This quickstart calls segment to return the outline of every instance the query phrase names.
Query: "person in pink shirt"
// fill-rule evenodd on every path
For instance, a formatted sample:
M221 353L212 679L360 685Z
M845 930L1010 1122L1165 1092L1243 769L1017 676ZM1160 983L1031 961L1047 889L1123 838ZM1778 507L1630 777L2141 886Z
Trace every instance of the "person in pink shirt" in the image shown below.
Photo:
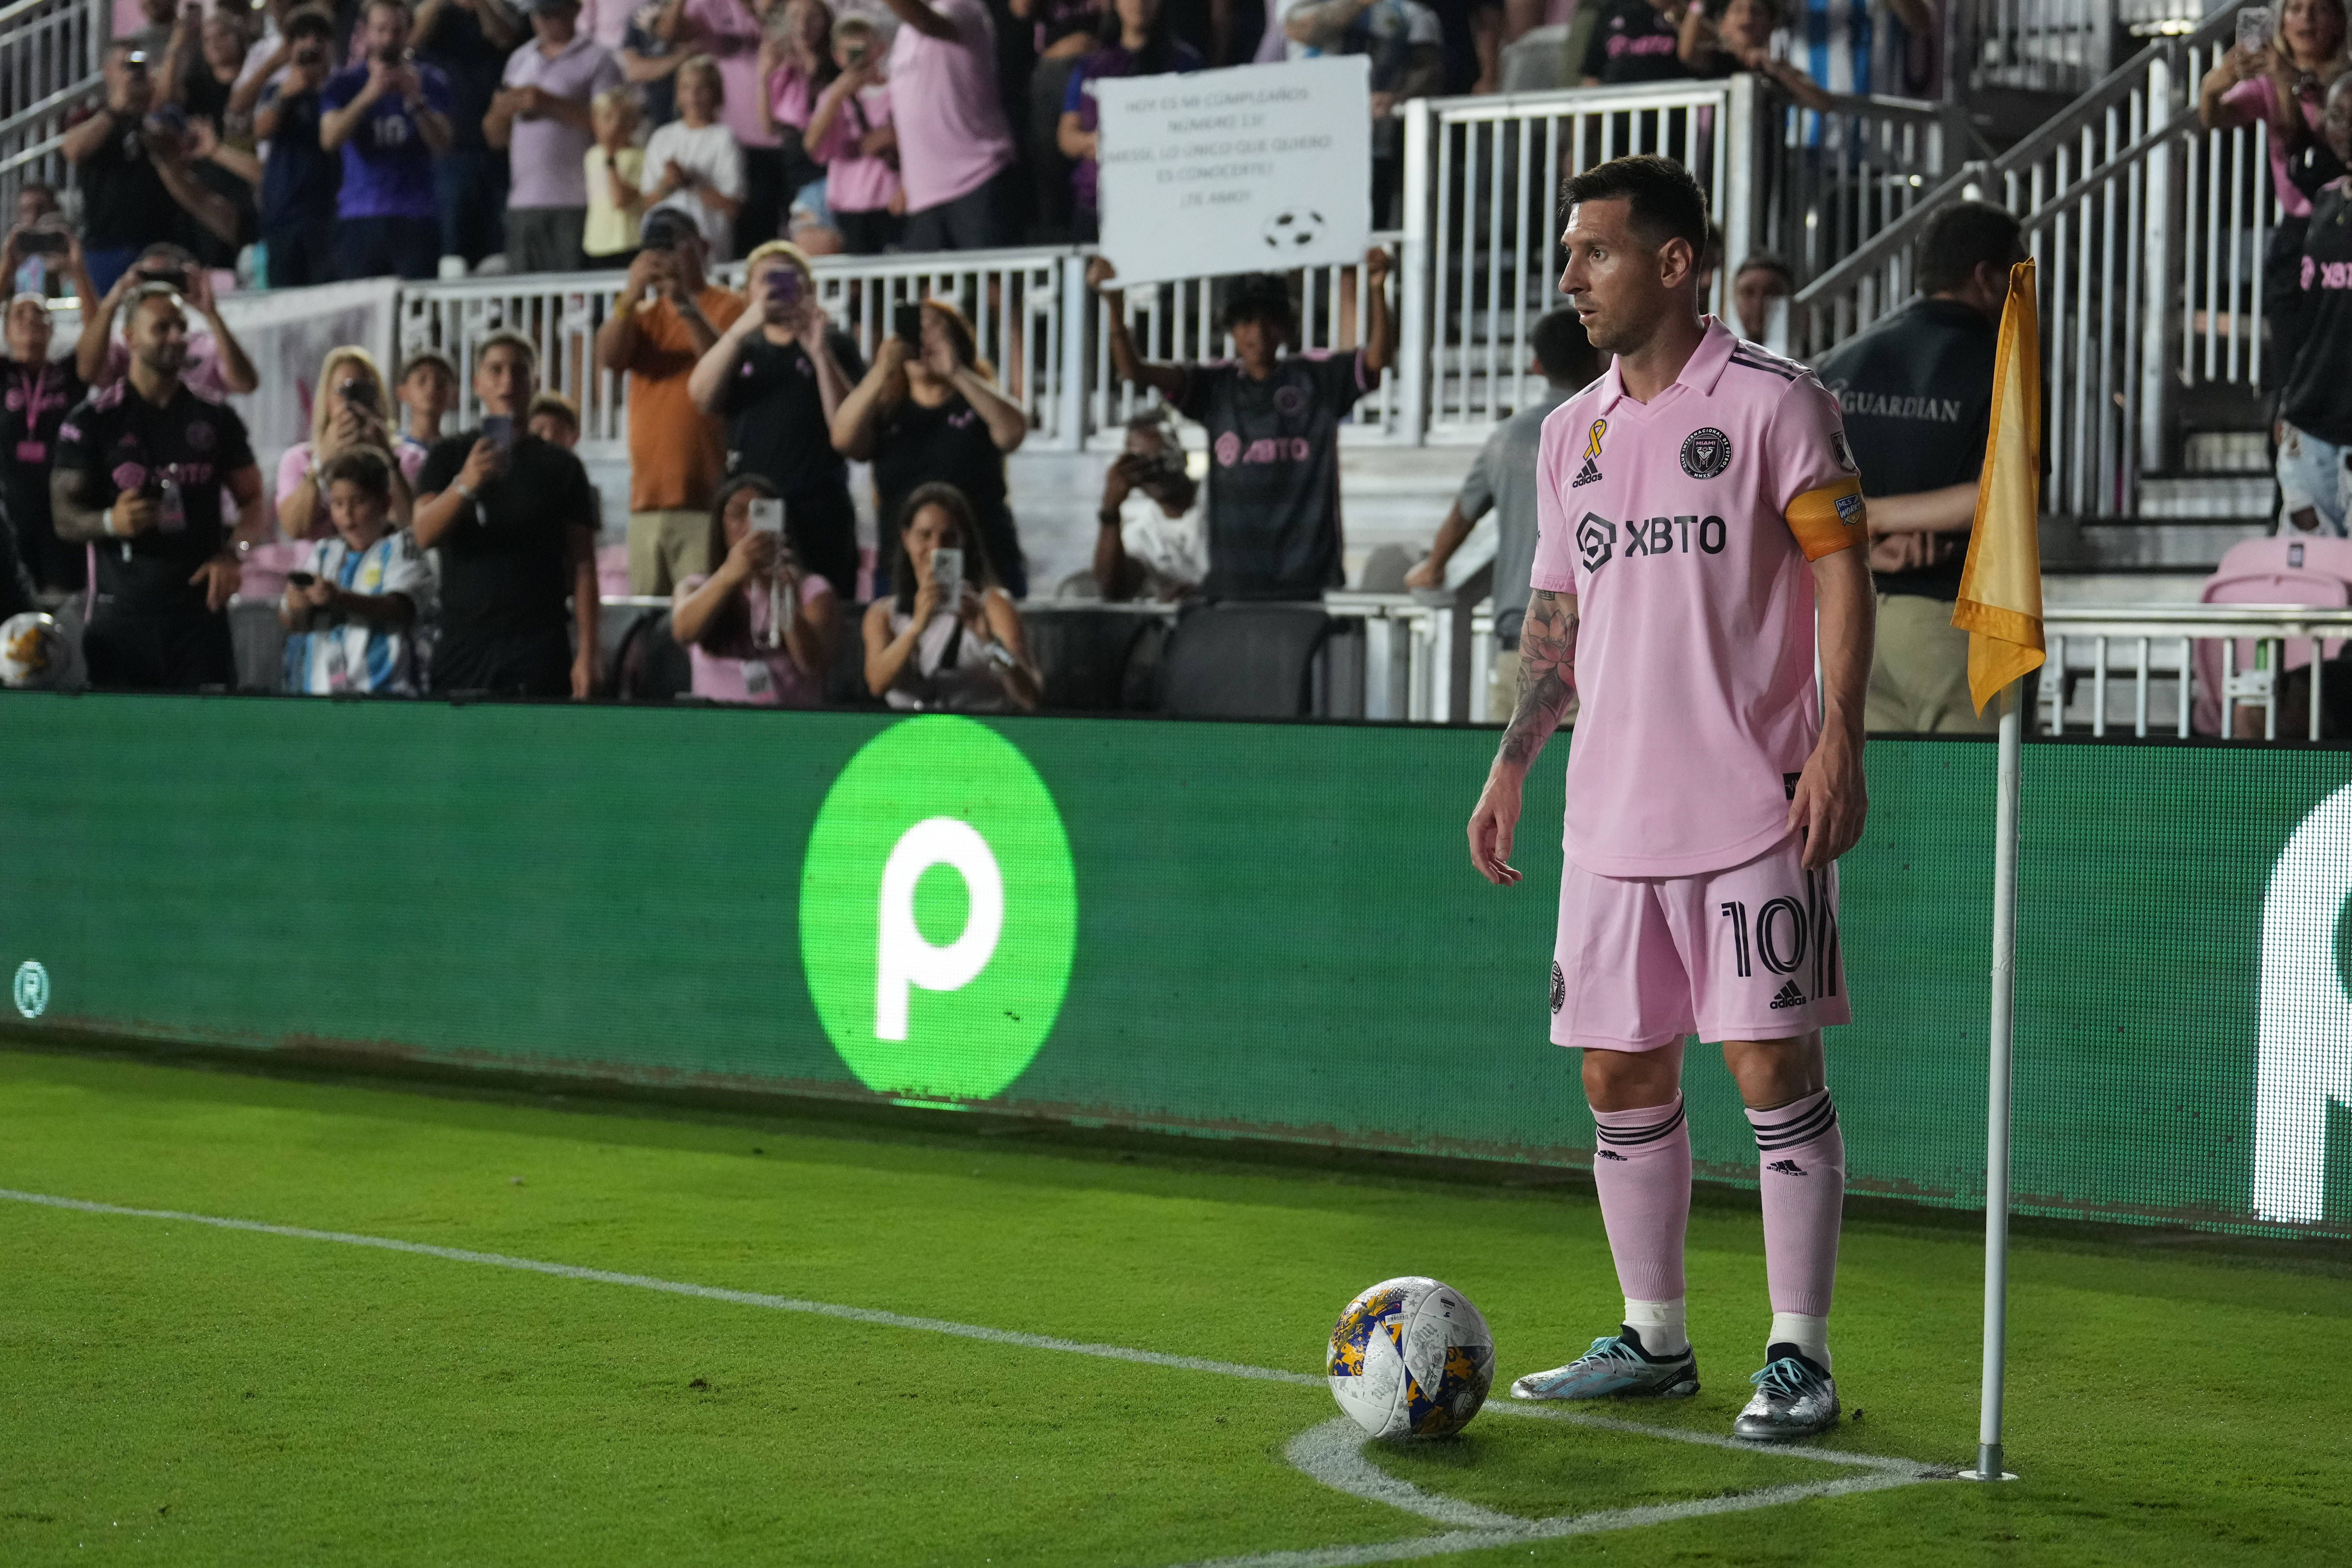
M824 204L849 255L877 255L898 242L904 206L903 193L896 165L897 138L891 117L890 90L879 72L878 39L870 21L853 16L842 18L833 28L831 45L840 73L817 99L804 132L808 151L825 169Z
M987 248L1009 244L1013 238L1003 183L1016 153L997 91L995 33L984 0L885 0L901 22L890 51L888 68L907 214L904 247L916 252Z
M767 17L770 25L759 51L763 117L769 130L777 137L786 228L799 221L829 225L824 163L808 145L806 132L818 100L835 79L839 72L829 46L835 16L823 0L783 0L780 7L772 5Z
M1685 1036L1721 1042L1758 1143L1771 1323L1756 1394L1734 1424L1741 1438L1787 1440L1827 1429L1840 1413L1826 1341L1843 1189L1844 1149L1825 1078L1822 1027L1845 1022L1834 861L1859 839L1866 808L1862 723L1874 635L1864 505L1834 400L1804 367L1769 354L1698 312L1697 268L1707 240L1705 197L1682 165L1647 155L1612 160L1567 182L1564 292L1611 369L1544 420L1537 459L1538 538L1524 626L1517 707L1467 829L1474 866L1497 886L1520 880L1508 860L1526 775L1573 695L1581 701L1567 771L1563 879L1549 992L1552 1041L1577 1049L1597 1131L1594 1181L1626 1305L1622 1326L1566 1365L1517 1379L1514 1397L1539 1400L1688 1396L1699 1388L1685 1317L1683 1255L1693 1171L1679 1078Z
M2300 269L2312 206L2311 192L2340 170L2315 136L2327 88L2352 65L2344 0L2285 0L2275 31L2266 47L2235 47L2223 55L2200 85L2199 118L2206 130L2224 130L2259 122L2268 125L2273 188L2283 214L2267 241L2263 261L2262 306L2274 350L2266 363L2264 380L2274 386L2284 381L2301 335L2297 326L2303 307ZM2313 178L2307 171L2315 157L2329 165Z
M764 4L757 10L744 0L687 0L676 21L675 48L709 56L717 64L721 88L720 118L740 149L743 177L742 205L732 227L737 255L778 236L786 195L779 135L763 110L761 47L765 29L761 16L774 7Z
M782 504L775 486L757 475L744 475L722 487L714 501L709 556L719 563L713 572L686 576L674 592L670 635L688 653L692 694L718 702L803 708L820 706L840 617L839 597L824 577L799 566L780 531L765 531L754 525L753 502L763 500Z

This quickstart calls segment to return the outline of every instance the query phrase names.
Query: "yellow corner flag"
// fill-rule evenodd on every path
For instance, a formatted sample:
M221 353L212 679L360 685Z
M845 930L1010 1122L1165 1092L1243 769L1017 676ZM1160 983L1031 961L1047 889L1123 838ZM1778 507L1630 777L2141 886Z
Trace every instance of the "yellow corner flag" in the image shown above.
M2013 265L2000 331L1989 436L1970 542L1951 625L1969 633L1968 668L1971 697L1979 714L2001 689L2044 663L2042 588L2038 541L2042 412L2035 264L2030 259Z

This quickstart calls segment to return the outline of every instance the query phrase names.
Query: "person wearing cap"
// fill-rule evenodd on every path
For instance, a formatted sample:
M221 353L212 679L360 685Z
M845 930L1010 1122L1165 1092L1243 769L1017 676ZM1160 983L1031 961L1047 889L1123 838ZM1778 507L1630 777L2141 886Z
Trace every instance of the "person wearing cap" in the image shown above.
M618 61L578 27L579 0L530 0L532 39L515 50L505 68L502 89L493 99L482 129L490 146L508 150L510 168L507 251L509 273L576 270L583 265L583 237L589 206L583 160L593 142L591 105L597 95L624 84Z
M1220 363L1154 363L1140 359L1127 331L1121 292L1108 286L1116 273L1105 258L1091 261L1085 280L1108 304L1113 370L1128 384L1155 388L1182 415L1205 426L1209 440L1207 504L1209 570L1202 591L1211 599L1314 600L1344 583L1338 447L1339 421L1380 379L1392 359L1395 334L1384 289L1391 259L1376 247L1364 258L1370 326L1364 345L1352 354L1282 354L1297 331L1296 312L1284 279L1266 274L1237 279L1223 314L1236 359Z
M641 247L613 311L596 334L596 358L601 368L627 375L628 437L631 467L628 541L632 595L667 595L684 577L712 570L708 556L710 501L726 467L721 423L695 405L688 384L697 363L747 309L743 298L709 282L705 274L706 244L694 220L673 207L648 213L641 229Z

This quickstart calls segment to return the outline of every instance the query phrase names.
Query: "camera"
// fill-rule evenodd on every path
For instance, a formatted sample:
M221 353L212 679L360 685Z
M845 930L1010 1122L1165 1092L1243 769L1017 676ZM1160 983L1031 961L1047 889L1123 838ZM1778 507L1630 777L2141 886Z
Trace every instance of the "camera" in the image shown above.
M354 376L347 378L339 383L337 391L349 407L373 412L376 407L375 384L366 378Z
M292 64L306 69L316 68L326 62L326 52L323 47L314 45L307 45L292 53Z

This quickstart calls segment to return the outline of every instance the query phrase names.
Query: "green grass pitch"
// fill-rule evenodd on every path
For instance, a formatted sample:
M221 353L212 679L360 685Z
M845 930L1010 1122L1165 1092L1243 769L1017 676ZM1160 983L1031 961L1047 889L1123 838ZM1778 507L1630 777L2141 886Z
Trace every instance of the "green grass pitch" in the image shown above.
M1327 1391L330 1242L5 1201L0 1216L0 1563L281 1563L1181 1564L1431 1538L1447 1526L1328 1487L1285 1460L1286 1448L1337 1414ZM1310 1374L1336 1312L1362 1286L1400 1272L1436 1274L1475 1300L1496 1332L1500 1380L1562 1360L1613 1324L1618 1298L1590 1194L1397 1179L982 1135L682 1113L47 1054L0 1053L0 1189L402 1240ZM1444 1563L2315 1563L2352 1560L2352 1295L2343 1266L2134 1244L2022 1238L2014 1257L2010 1487L1939 1480L1432 1557ZM1944 1466L1973 1458L1981 1251L1966 1231L1864 1221L1847 1227L1833 1346L1850 1419L1826 1447ZM1372 1449L1372 1465L1439 1498L1528 1519L1681 1504L1856 1473L1799 1458L1515 1415L1490 1405L1460 1442ZM1695 1400L1606 1411L1651 1430L1724 1434L1759 1356L1765 1309L1758 1224L1730 1198L1699 1207L1691 1232L1692 1328L1706 1387Z

